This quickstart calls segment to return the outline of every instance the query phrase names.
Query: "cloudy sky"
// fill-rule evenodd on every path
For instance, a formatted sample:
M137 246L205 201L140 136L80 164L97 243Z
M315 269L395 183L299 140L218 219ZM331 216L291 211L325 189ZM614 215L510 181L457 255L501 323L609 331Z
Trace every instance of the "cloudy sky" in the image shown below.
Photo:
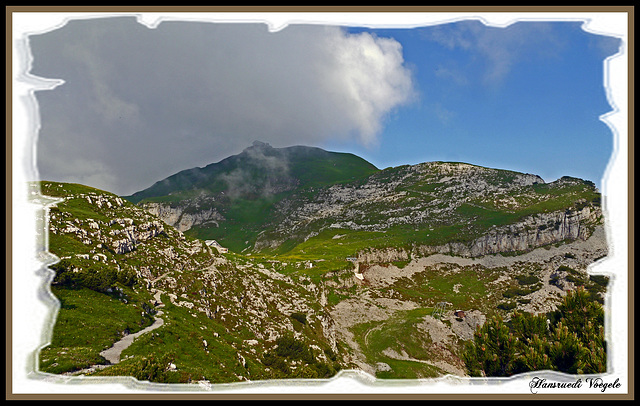
M248 147L256 139L278 147L305 145L358 154L380 168L437 160L458 161L537 174L549 182L566 175L588 179L599 185L613 150L613 132L599 117L611 111L605 87L604 60L620 51L620 39L586 32L579 21L520 22L501 28L470 20L421 27L377 29L314 24L292 25L272 33L265 24L164 21L153 28L138 22L134 16L72 19L60 28L29 36L32 76L62 80L56 88L36 92L40 122L35 155L40 179L82 183L123 195L139 191L178 171L217 162Z

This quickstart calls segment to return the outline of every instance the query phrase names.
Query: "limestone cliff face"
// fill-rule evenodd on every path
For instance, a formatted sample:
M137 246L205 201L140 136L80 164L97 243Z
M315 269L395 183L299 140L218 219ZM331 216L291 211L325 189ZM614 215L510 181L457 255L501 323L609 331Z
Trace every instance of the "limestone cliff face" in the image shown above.
M598 207L588 206L577 212L564 212L542 213L527 217L524 221L504 227L497 228L475 240L469 245L454 243L447 244L452 254L474 257L502 252L511 252L526 251L535 248L564 241L585 240L590 237L594 226L599 223L602 214Z
M151 221L137 226L132 224L122 229L111 230L109 233L114 238L111 243L112 247L116 254L123 254L133 251L138 243L141 242L147 241L164 233L164 226L162 222L158 221ZM111 220L110 225L117 223L121 219Z
M189 210L187 206L172 206L168 204L149 202L143 204L142 208L152 214L158 217L167 224L182 232L186 231L197 225L206 224L213 224L218 225L218 221L224 220L224 217L214 209L211 208L202 210Z
M401 248L371 249L358 253L358 261L372 263L384 263L409 260L411 256L425 256L437 253L448 254L465 257L478 257L491 254L529 251L536 248L556 243L580 240L585 241L591 236L596 226L602 222L602 213L600 208L596 206L587 206L578 211L562 211L532 215L517 223L511 225L495 228L470 243L454 242L436 246L416 246L411 251Z
M51 232L54 234L71 235L87 246L98 244L111 247L116 254L124 254L133 251L139 242L144 242L165 233L164 226L162 222L155 220L144 222L137 224L130 218L118 218L108 221L89 219L84 220L74 219L74 222L67 221L62 228L57 224L52 222ZM54 214L53 219L57 220Z
M368 263L390 263L396 261L404 261L410 259L410 253L408 250L400 248L388 248L384 249L370 249L362 251L357 254L357 258L359 262Z

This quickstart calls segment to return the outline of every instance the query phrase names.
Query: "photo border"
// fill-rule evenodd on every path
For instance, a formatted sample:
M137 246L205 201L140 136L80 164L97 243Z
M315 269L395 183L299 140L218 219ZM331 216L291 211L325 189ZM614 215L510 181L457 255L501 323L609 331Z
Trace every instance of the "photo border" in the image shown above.
M634 8L621 6L549 7L490 6L468 7L427 6L405 7L383 6L370 7L298 6L221 6L199 7L162 6L158 7L120 6L6 6L7 40L6 151L7 210L6 219L7 252L6 293L7 346L6 353L7 399L33 400L74 399L164 399L270 400L281 399L360 399L364 400L409 399L594 399L634 399L634 346L634 274L633 241L634 237L633 118L628 112L633 110ZM626 266L627 274L623 279L626 284L628 304L626 311L626 328L615 329L614 334L627 334L627 375L618 376L627 380L627 393L580 394L538 393L533 398L527 386L520 393L509 393L503 384L493 386L487 381L508 382L522 378L495 378L477 381L478 385L467 385L479 391L448 393L430 393L431 384L385 382L381 391L381 386L356 373L346 373L328 383L344 379L344 385L333 386L324 381L317 383L304 380L305 392L292 381L283 382L274 389L272 382L254 382L252 389L237 391L231 386L208 392L175 392L168 388L157 387L159 393L150 393L149 386L143 383L130 385L128 378L95 388L89 377L80 384L57 385L52 393L50 381L34 379L33 370L24 377L32 384L41 383L43 387L25 391L26 384L16 372L30 367L17 357L27 355L28 346L43 337L34 335L24 339L24 327L15 329L15 322L28 323L50 316L50 310L43 301L38 308L32 300L25 305L24 300L38 294L25 294L25 290L34 289L33 280L43 284L43 267L51 258L41 251L33 239L46 220L39 215L50 201L28 201L30 191L21 178L37 174L29 139L21 139L26 134L36 134L38 127L37 108L26 99L34 90L55 86L58 82L21 77L20 64L28 55L17 44L20 34L28 34L14 17L26 14L35 19L41 18L65 23L68 18L99 18L111 15L141 15L141 22L152 27L164 19L201 17L205 13L211 13L210 18L232 22L265 22L273 32L291 23L336 24L353 26L353 21L366 14L371 28L408 28L427 25L420 18L435 13L446 19L433 24L476 18L489 25L504 26L514 22L513 15L520 15L517 20L538 20L551 18L555 21L585 20L585 13L597 13L599 18L610 13L627 14L626 51L626 89L611 89L611 72L603 79L613 111L600 117L611 127L614 138L614 150L604 177L603 194L609 228L610 253L602 266L610 268ZM15 277L18 272L32 272L25 281ZM25 249L38 254L35 258L24 258ZM403 18L404 22L388 23L390 16ZM108 391L124 387L130 389L120 393ZM13 392L15 384L22 385L18 394ZM620 172L620 165L627 168L627 173ZM338 21L326 19L339 15ZM48 29L59 28L54 22ZM329 387L333 392L323 391Z

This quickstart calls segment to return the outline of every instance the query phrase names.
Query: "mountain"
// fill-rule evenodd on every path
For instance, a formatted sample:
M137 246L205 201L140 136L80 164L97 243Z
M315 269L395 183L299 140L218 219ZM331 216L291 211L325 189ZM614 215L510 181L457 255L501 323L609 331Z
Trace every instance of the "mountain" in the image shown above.
M60 375L131 376L140 381L207 385L215 383L295 378L328 378L345 369L361 370L378 378L412 379L467 374L461 351L484 321L498 314L508 319L517 312L552 313L568 291L584 286L591 300L603 303L609 278L587 273L587 267L608 254L599 193L591 181L565 177L549 183L534 175L453 162L435 162L380 169L355 156L306 147L276 148L257 142L242 153L207 167L184 171L126 198L82 185L40 181L41 194L61 199L48 209L48 250L60 260L51 266L50 291L60 304L50 340L38 353L39 372ZM127 337L136 339L114 358L111 353Z
M215 239L239 252L249 247L266 224L272 220L274 205L293 192L307 191L361 178L377 171L376 167L353 154L328 152L319 148L299 146L284 148L273 148L268 144L257 141L239 154L201 168L194 168L180 172L156 183L149 188L124 198L140 205L182 231L189 231L189 235L205 239Z
M395 247L408 252L446 252L468 256L479 256L501 252L516 252L567 240L586 239L602 219L599 193L592 182L568 177L547 184L539 176L452 162L431 162L379 170L365 161L352 155L327 152L317 148L299 147L278 149L256 142L240 154L206 167L181 172L127 198L190 236L216 240L233 251L287 253L303 243L320 245L338 235L350 247L352 256L366 249Z

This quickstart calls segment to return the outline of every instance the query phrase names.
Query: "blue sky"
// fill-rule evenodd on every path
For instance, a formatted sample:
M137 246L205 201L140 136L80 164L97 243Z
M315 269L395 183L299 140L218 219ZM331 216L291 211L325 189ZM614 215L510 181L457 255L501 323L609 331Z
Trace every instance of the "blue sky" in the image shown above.
M33 61L30 75L63 81L58 87L36 93L42 126L38 135L37 164L40 178L86 184L123 195L139 191L179 171L216 162L238 153L257 139L277 147L308 145L335 151L356 153L380 168L431 161L458 161L540 175L547 183L566 175L591 180L599 186L613 148L613 132L599 117L611 111L604 85L604 59L617 53L621 40L584 31L580 22L518 22L501 29L472 20L414 28L375 29L299 24L272 33L259 23L162 22L153 29L128 16L72 20L57 29L28 37Z
M590 180L599 185L613 148L613 132L599 117L611 111L604 87L604 59L618 52L619 39L586 33L578 22L517 23L506 28L486 27L476 20L424 28L401 30L376 30L375 35L392 37L402 44L405 63L412 68L418 95L416 101L398 109L389 116L378 147L367 149L353 144L347 146L329 143L328 148L350 149L381 167L440 160L464 162L540 175L548 182L566 175Z

